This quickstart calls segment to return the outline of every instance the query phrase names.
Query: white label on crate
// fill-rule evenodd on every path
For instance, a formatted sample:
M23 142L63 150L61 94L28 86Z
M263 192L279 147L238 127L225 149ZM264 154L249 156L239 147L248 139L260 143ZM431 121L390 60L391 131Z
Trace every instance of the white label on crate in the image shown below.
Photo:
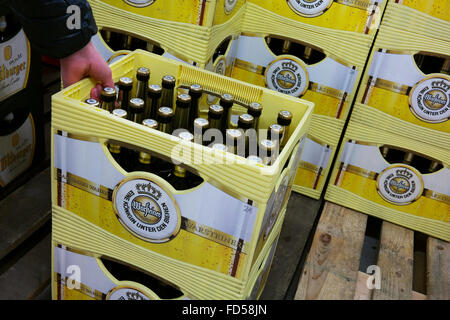
M369 145L352 142L347 142L341 155L340 162L343 164L342 171L350 171L349 166L355 167L357 172L359 168L363 169L360 174L366 177L373 176L381 177L381 175L386 176L386 173L394 166L403 166L414 169L415 168L402 164L389 164L383 157L377 145ZM419 177L424 189L431 190L439 195L450 196L450 184L447 182L450 181L450 169L446 168L443 168L436 172L422 175L419 173L413 173L413 181L417 181L415 177ZM395 186L395 180L403 180L397 177L391 185ZM386 200L388 197L389 192L386 192ZM414 185L419 186L418 181ZM380 185L380 186L384 185L384 182ZM395 178L395 175L390 178ZM352 171L355 172L354 168Z
M218 241L219 237L224 245L235 247L237 238L247 242L251 240L253 229L257 216L258 208L227 193L207 182L190 192L172 194L162 187L160 183L153 179L151 174L144 177L134 177L134 182L120 173L111 163L106 156L100 143L80 140L54 134L54 166L58 169L65 168L66 174L82 179L89 187L85 190L100 197L103 189L115 190L121 184L126 186L120 189L120 198L118 191L115 198L118 204L124 207L135 208L136 222L142 223L137 220L139 215L144 216L148 211L146 218L150 219L150 211L146 208L156 207L157 203L164 212L164 206L172 214L179 210L182 218L196 228L190 228L189 232ZM136 198L138 192L137 188L140 183L145 183L156 190L159 190L166 200L165 204L161 203L162 196L159 200ZM171 234L170 230L174 230L175 220L170 219L170 227L166 226L162 232L150 233L144 230L139 230L139 226L130 224L143 237L151 234L156 237L163 239ZM126 219L131 220L124 209L120 214ZM137 194L126 199L127 190ZM125 181L131 181L131 183L125 185ZM133 217L129 208L129 216ZM174 212L174 205L178 208ZM143 181L137 181L142 178Z
M106 298L108 300L152 300L140 291L136 289L127 287L116 287L110 292L108 294Z
M0 44L0 102L17 92L25 88L27 84L29 68L30 66L30 49L28 41L23 30L21 30L16 36L9 40Z
M424 78L423 74L416 66L413 56L409 54L399 54L383 52L376 52L373 57L372 62L370 66L369 75L373 77L374 81L379 78L395 83L412 87L419 81Z
M294 96L300 96L304 94L308 88L309 82L308 74L306 69L306 65L299 59L292 56L281 56L270 63L266 70L265 76L266 86L270 89L286 94Z
M406 205L411 203L418 199L423 194L424 184L421 175L417 170L410 166L402 164L396 164L390 166L379 174L377 178L377 191L383 199L391 203L399 205Z
M315 17L320 15L324 13L332 4L334 0L287 0L288 4L293 11L302 16L309 17Z
M148 178L142 179L127 179L120 183L115 189L112 197L113 207L120 221L128 230L147 241L160 243L169 241L177 235L180 229L181 221L181 215L177 204L174 198L162 187L157 183Z
M104 272L100 267L96 259L90 256L77 253L58 247L54 247L54 271L59 274L60 274L63 279L71 277L70 266L79 266L81 283L86 286L106 294L117 285L114 282L106 276Z
M412 89L410 93L409 100L410 109L416 117L426 122L437 123L447 121L450 117L450 76L445 75L431 75L418 82Z
M224 5L224 9L226 14L230 14L234 9L238 1L239 0L225 0Z
M21 126L21 127L11 134L4 136L0 136L0 186L5 186L30 166L33 160L35 144L35 133L33 120L31 114Z
M307 137L304 144L303 151L301 157L301 161L309 163L313 165L317 168L327 168L331 157L332 149L327 145L323 145L319 143L308 138Z

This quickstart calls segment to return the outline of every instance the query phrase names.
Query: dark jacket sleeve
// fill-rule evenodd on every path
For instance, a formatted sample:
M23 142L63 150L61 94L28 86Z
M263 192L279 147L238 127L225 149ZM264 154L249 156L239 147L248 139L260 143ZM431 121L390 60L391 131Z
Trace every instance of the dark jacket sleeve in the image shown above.
M87 0L10 0L9 3L11 9L19 19L30 42L41 54L55 58L63 58L72 54L85 46L90 40L93 35L97 33L97 27L92 12L91 8ZM79 19L81 29L73 28L78 20L75 20L74 12L67 9L73 5L78 6L80 14Z

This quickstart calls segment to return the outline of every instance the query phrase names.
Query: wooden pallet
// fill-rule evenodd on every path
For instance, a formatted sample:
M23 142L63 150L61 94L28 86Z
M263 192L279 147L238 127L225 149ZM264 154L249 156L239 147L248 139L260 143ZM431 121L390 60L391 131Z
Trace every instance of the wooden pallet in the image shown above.
M446 300L450 299L450 243L420 234L411 230L383 221L378 222L381 228L374 263L378 268L380 277L376 277L374 273L368 274L365 268L361 269L362 262L368 237L367 232L376 219L355 211L326 201L301 275L294 300L310 300L314 299L327 300L418 300L431 299ZM379 279L378 283L373 281Z

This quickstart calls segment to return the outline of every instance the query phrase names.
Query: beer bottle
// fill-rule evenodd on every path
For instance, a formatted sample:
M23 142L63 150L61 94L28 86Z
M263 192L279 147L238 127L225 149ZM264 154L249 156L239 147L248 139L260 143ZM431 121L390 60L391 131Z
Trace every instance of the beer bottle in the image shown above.
M435 160L433 160L433 162L432 160L428 169L428 172L431 173L438 171L438 170L440 167L440 162Z
M250 132L252 131L248 130L253 128L254 120L253 116L252 116L248 114L243 114L239 116L238 123L238 128L242 131L244 138L244 147L245 153L244 157L246 157L250 154L257 154L257 139L255 135L255 132Z
M173 130L172 129L172 120L174 116L173 108L168 107L160 107L157 112L158 130L167 134L172 134ZM158 162L158 170L157 174L165 179L171 174L173 168L173 164L160 158Z
M89 105L93 107L100 107L100 104L98 100L91 98L89 98L85 100L85 104L86 103Z
M131 98L131 92L133 84L133 80L131 78L127 77L121 77L119 80L119 85L118 104L118 108L128 111L128 104Z
M312 53L313 52L311 47L305 46L303 57L303 58L305 62L310 60Z
M286 144L288 140L289 136L289 128L292 121L292 113L286 110L281 110L278 115L277 122L279 125L284 126L284 134L281 140L280 147L281 150Z
M218 105L211 105L209 108L208 115L209 127L212 128L220 130L222 129L222 120L224 112L224 108L222 106Z
M283 43L282 50L282 54L289 54L289 52L291 48L291 42L288 40L284 40Z
M265 139L260 141L259 148L259 156L262 160L264 165L270 166L274 163L276 159L275 160L274 154L276 154L278 144L271 140Z
M145 108L145 118L155 119L160 105L160 100L162 93L162 89L160 85L156 84L152 84L148 86L147 93L147 100Z
M175 84L176 81L174 77L169 75L167 75L162 78L162 90L161 105L173 108L174 105L173 100Z
M446 58L448 59L445 59L443 63L441 68L440 73L450 75L450 58Z
M191 106L189 116L189 122L190 126L189 131L193 132L194 126L193 128L194 122L199 116L199 101L202 96L203 90L201 86L197 84L192 84L194 85L191 85L188 92L191 98Z
M405 152L404 158L403 159L403 163L408 164L406 165L411 165L411 164L413 160L415 155L413 154L415 153L409 152Z
M282 126L278 124L271 124L269 127L267 134L267 139L269 140L276 141L279 145L284 135L284 126Z
M231 118L231 113L234 102L233 96L230 94L223 94L220 99L220 104L222 107L224 111L223 112L221 130L224 135L229 126Z
M177 97L175 113L173 121L173 130L181 129L185 129L188 130L189 126L189 116L191 105L191 97L187 94L179 94Z
M144 67L139 67L141 68L138 68L136 76L137 80L136 92L135 96L145 101L146 97L146 91L148 86L148 82L150 78L150 71L149 69Z
M205 145L207 144L204 140L203 142L203 136L205 132L209 127L209 121L203 118L198 118L194 120L193 130L194 134L194 142L198 144Z
M115 109L116 93L116 89L112 87L104 87L101 93L101 108L110 112L111 112Z
M241 156L245 156L245 138L244 134L241 130L235 129L227 129L226 134L226 144L228 152Z
M390 149L388 149L390 148L386 146L382 146L381 149L382 156L383 156L386 161L387 159L387 157Z
M133 122L141 124L143 120L144 112L144 101L140 98L131 98L129 104L129 109L130 115L131 115L129 120L133 121Z
M259 125L259 119L262 113L262 108L261 104L256 102L252 102L248 107L248 114L252 116L254 118L253 127L258 133Z
M187 175L187 170L181 165L174 165L173 171L172 173L167 180L176 190L186 190L191 188L192 187L190 183L188 173ZM178 137L184 141L188 142L192 142L194 138L192 134L187 131L183 131L178 134Z
M150 172L152 173L156 171L157 174L157 169L154 165L154 160L150 154L141 151L140 153L139 151L138 162L136 168L137 171L143 171ZM150 119L144 119L142 123L145 127L157 130L158 128L158 123L156 120Z
M124 161L125 153L122 153L121 146L119 145L113 144L109 144L108 148L112 156L118 164L122 166ZM127 113L125 110L121 109L116 109L111 112L115 116L125 119L127 118Z

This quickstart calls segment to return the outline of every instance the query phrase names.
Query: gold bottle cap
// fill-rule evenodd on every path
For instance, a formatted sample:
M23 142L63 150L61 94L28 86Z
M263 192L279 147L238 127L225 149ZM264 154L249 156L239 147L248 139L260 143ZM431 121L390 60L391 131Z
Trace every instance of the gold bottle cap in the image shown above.
M187 94L179 94L177 97L177 106L184 107L189 107L191 102L191 96Z
M223 144L219 143L215 143L212 147L212 149L219 150L225 152L227 152L227 146Z
M278 124L272 124L269 126L268 135L268 139L279 139L283 136L285 129L283 128L285 127Z
M150 77L150 70L148 68L144 67L139 67L137 71L137 75L136 76L139 81L148 81Z
M143 120L142 124L147 127L153 129L157 129L158 127L158 122L156 120L150 119L147 119Z
M259 163L259 164L263 164L263 160L259 157L255 155L251 155L248 157L246 158L252 162Z
M117 93L116 89L113 87L104 87L102 90L101 94L102 98L105 97L113 97L115 98Z
M127 115L127 112L125 110L121 109L114 109L112 112L113 115L118 117L121 118L126 119Z
M267 152L268 156L269 155L275 151L277 146L277 142L272 140L266 139L260 141L260 149L261 149Z
M189 89L189 94L192 98L196 99L200 98L203 92L203 90L201 86L197 84L192 84Z
M254 117L248 114L243 114L239 116L238 123L238 127L244 129L248 129L252 127L254 122Z
M192 142L194 138L194 137L190 132L186 131L183 131L178 134L178 137L184 141L187 141Z
M252 115L254 117L259 117L261 115L262 111L262 105L260 103L256 102L252 102L248 107L248 114Z
M231 108L233 106L234 100L232 95L227 93L226 93L222 95L220 101L220 105L224 108Z
M209 126L209 121L206 119L202 118L198 118L194 120L194 128L198 128L202 130L204 130L208 128Z
M91 98L87 99L86 98L85 103L86 103L94 107L99 107L99 105L100 105L98 100Z
M219 105L211 105L209 108L209 113L215 115L222 115L224 111L223 107Z
M144 107L145 104L143 99L139 98L133 98L131 99L130 100L129 106L133 111L134 112L138 112L143 111Z
M159 98L162 94L162 89L160 85L156 84L151 84L147 86L149 87L148 88L147 93L151 98Z
M291 125L290 124L292 120L292 116L291 112L290 112L286 110L283 110L278 113L278 118L277 120L278 124L285 126Z
M173 76L169 75L165 75L162 79L162 87L168 89L173 89L175 86L176 79Z
M241 130L235 129L227 129L226 132L226 141L231 141L235 142L243 138L244 136L243 132Z
M160 117L160 122L166 123L171 121L172 117L174 116L174 112L172 108L168 107L160 107L157 112L159 119Z
M133 84L133 80L129 77L121 77L119 80L119 87L121 88L125 88L129 89L131 88Z

